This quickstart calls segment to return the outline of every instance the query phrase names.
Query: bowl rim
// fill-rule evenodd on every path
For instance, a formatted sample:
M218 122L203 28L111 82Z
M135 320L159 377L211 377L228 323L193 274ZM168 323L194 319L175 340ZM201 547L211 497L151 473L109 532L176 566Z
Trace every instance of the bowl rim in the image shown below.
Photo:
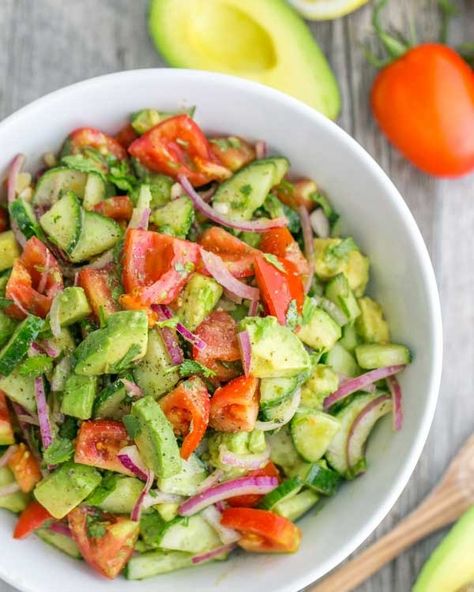
M433 334L431 369L426 406L422 418L420 428L414 437L402 471L388 488L384 500L368 522L333 553L332 557L317 568L309 569L292 580L291 584L279 588L279 592L292 592L300 590L322 578L339 565L363 543L374 531L390 511L404 490L419 460L430 431L437 405L441 380L443 351L442 319L439 295L433 266L424 240L411 211L393 182L378 163L352 136L333 121L297 99L278 90L253 81L226 74L190 69L158 68L140 68L101 75L79 81L50 92L26 104L0 121L0 133L28 113L55 99L65 99L80 89L91 88L121 78L127 79L131 82L142 77L163 75L171 79L188 79L190 84L207 81L227 86L236 90L246 88L261 95L264 100L279 102L309 118L350 148L372 172L385 187L384 199L388 199L401 216L407 232L413 241L420 262L422 279L427 288L428 297L427 308ZM17 580L0 562L0 578L24 592L36 592L32 588Z

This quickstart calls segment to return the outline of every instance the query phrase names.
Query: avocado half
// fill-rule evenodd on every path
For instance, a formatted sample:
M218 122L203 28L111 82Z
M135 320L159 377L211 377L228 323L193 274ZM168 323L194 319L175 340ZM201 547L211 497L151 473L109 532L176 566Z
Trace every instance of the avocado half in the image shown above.
M459 592L464 586L474 583L474 507L472 507L456 524L435 550L422 569L412 592Z
M336 80L323 53L317 45L305 23L284 0L151 0L149 19L150 33L157 48L171 66L222 72L254 80L281 90L301 100L333 120L338 116L340 108L340 95Z

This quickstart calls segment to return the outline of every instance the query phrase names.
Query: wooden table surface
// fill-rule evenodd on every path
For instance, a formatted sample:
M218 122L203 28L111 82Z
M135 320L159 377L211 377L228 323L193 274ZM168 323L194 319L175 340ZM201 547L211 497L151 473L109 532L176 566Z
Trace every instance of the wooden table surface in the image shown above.
M418 503L438 479L451 456L474 427L474 176L455 181L437 181L419 173L390 148L375 126L368 107L368 94L374 71L365 62L359 45L370 37L370 7L365 7L349 17L332 22L310 25L328 56L340 82L344 107L338 123L357 139L375 158L395 182L415 216L428 246L437 275L443 310L445 346L444 368L439 406L429 440L409 485L392 511L370 540L385 532ZM162 66L163 62L155 52L146 31L146 0L0 0L0 118L50 91L93 76L126 69ZM434 536L411 549L360 588L357 592L408 592L421 566L440 538ZM430 39L435 37L439 21L434 0L393 0L387 13L395 24L407 31L410 17L415 20L420 37ZM462 17L453 22L452 39L456 42L474 40L474 1L459 0ZM13 592L12 588L0 581L0 592Z

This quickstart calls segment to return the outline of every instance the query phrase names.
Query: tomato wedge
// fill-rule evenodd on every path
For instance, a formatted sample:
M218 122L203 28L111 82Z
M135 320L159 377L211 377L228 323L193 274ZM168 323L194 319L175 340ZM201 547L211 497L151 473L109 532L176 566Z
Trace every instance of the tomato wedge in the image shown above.
M20 515L16 523L13 536L16 539L24 539L37 529L41 527L49 520L54 520L53 516L37 501L32 500Z
M250 552L273 553L288 553L298 551L301 539L301 531L297 526L287 519L269 511L252 508L228 508L223 511L221 521L222 525L239 531L242 535L238 543L241 547Z
M63 282L58 262L46 246L37 237L32 237L26 242L21 256L15 262L6 287L6 297L12 299L17 304L9 306L6 312L15 318L22 319L26 317L25 311L44 318L49 311L53 298L63 287Z
M127 152L119 142L114 138L95 128L78 128L71 133L68 138L70 151L73 153L78 153L84 148L92 148L104 155L111 155L120 160L127 158Z
M115 136L115 140L125 149L129 149L128 148L133 141L139 137L133 128L131 124L127 124L121 128Z
M241 369L232 363L236 362L240 360L240 351L237 338L237 325L233 318L226 311L213 311L199 326L195 332L206 344L206 348L203 350L193 347L192 354L194 359L216 372L216 378L221 381L226 381L241 374Z
M233 507L255 507L264 496L256 494L247 494L226 499L227 504ZM270 476L279 478L280 476L279 472L275 465L270 460L263 468L252 471L248 474L249 478L251 476L255 477L260 476Z
M87 268L81 270L78 275L78 283L84 290L91 306L97 319L107 316L119 310L119 307L113 297L110 283L110 274L104 269L97 269Z
M208 251L212 252L220 256L226 265L228 269L235 277L240 278L249 277L254 275L254 260L259 251L234 236L222 228L216 227L212 227L204 231L200 237L198 242Z
M298 244L294 239L288 228L284 227L269 230L263 233L261 239L259 246L263 252L272 254L280 258L285 259L293 263L297 271L301 275L307 275L310 269L309 264L302 252Z
M105 216L113 219L117 221L129 221L132 216L133 210L133 204L130 198L124 195L107 198L103 200L94 206L94 211L95 211Z
M237 137L218 137L210 139L210 147L212 152L223 165L234 172L238 170L255 159L256 155L254 147L249 142Z
M210 404L209 394L205 385L199 377L195 376L183 382L169 394L160 399L159 403L163 411L173 427L175 434L180 435L184 437L180 452L182 458L188 459L192 452L197 448L205 433L209 422Z
M216 430L226 432L250 432L254 429L257 418L259 405L258 396L258 378L241 376L232 380L224 386L217 389L214 394L211 400L210 417L210 426Z
M301 276L292 262L284 259L277 258L276 265L268 261L262 256L258 256L255 261L255 274L258 286L261 291L262 298L267 309L270 314L276 317L281 324L286 324L286 317L291 300L295 300L299 311L301 309L304 299L304 289Z
M12 424L8 408L6 396L4 392L0 390L0 445L3 446L14 444L15 440Z
M8 461L8 466L13 473L16 481L23 492L27 493L33 490L35 486L42 478L39 462L33 455L29 449L24 443L20 443L15 451Z
M123 272L122 279L126 294L121 297L121 302L125 309L147 308L154 303L169 304L178 296L198 262L199 258L199 245L163 234L155 232L136 229L128 229L126 235L124 249Z
M125 474L133 476L131 472L123 466L117 456L120 450L124 447L131 443L123 422L107 419L87 420L82 423L77 436L75 448L75 462Z
M211 151L208 140L197 124L186 113L165 120L157 125L137 139L129 147L128 152L136 158L145 166L151 170L160 173L164 173L174 178L181 174L185 175L193 185L198 186L203 185L213 180L222 180L229 177L231 173L227 168L221 165Z
M9 219L7 210L2 207L0 207L0 232L2 232L6 231L9 227Z
M312 198L312 194L317 193L318 189L316 183L310 179L301 179L294 182L290 182L285 179L274 190L277 196L284 204L293 209L297 210L302 205L310 212L315 208L317 204Z
M118 576L132 555L139 533L139 523L124 517L101 512L95 509L84 507L77 507L68 514L68 523L74 538L85 561L99 573L108 578L112 579Z

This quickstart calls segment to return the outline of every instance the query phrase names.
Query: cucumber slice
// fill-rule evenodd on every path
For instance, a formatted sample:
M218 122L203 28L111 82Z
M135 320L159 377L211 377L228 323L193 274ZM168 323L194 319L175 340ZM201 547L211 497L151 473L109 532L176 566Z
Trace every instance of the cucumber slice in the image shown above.
M82 224L82 214L80 204L74 192L68 191L52 206L50 210L41 216L40 221L41 226L48 236L51 241L67 253L71 253L77 245L80 236Z
M125 569L125 577L130 580L139 580L174 571L184 568L192 566L192 554L176 551L172 552L160 551L149 552L132 556Z
M160 548L187 552L196 554L205 552L220 546L222 544L217 533L201 515L197 514L186 518L180 516L173 521L166 527L159 543Z
M283 500L273 508L273 512L293 522L300 518L319 501L319 497L314 491L307 489L288 499Z
M46 528L42 528L35 531L35 533L40 539L72 557L77 559L81 559L81 554L74 540L70 537L53 531Z
M336 492L341 480L341 476L335 471L329 468L324 460L322 460L313 464L303 463L298 466L294 472L294 475L298 477L303 483L306 486L318 493L327 496L331 496Z
M345 407L336 415L338 419L341 427L334 437L326 453L326 458L329 464L339 473L345 477L349 476L349 467L347 451L349 439L354 422L365 407L377 399L381 394L370 394L366 395L358 395Z
M293 377L289 378L265 378L260 381L260 408L262 412L264 412L281 404L292 395L298 386L299 382L298 377Z
M33 197L33 204L36 206L50 206L57 202L62 192L72 191L81 198L83 197L87 180L88 174L82 171L75 170L62 166L50 169L41 176L37 184L35 193Z
M116 483L115 489L108 494L97 506L106 512L117 514L130 514L138 499L143 489L144 485L142 481L132 477L119 477Z
M93 418L109 418L118 420L122 419L124 415L128 414L130 411L132 401L127 392L121 380L118 379L100 392L95 400Z
M276 464L282 468L284 472L288 475L297 467L301 464L302 460L295 447L287 426L267 436L267 440L271 450L271 460Z
M294 477L282 482L279 486L264 496L264 498L259 502L259 507L266 510L273 510L276 505L295 496L301 489L303 485L302 481L297 477Z
M184 196L170 202L154 211L151 217L151 221L158 227L158 232L185 239L189 231L194 220L194 207L192 202L188 197Z
M296 449L302 458L310 462L316 462L323 456L335 435L338 431L340 427L338 420L332 416L314 409L303 408L298 410L291 422L290 427L291 435Z
M13 319L0 310L0 349L7 342L13 333L18 323L15 319Z
M336 343L332 349L324 356L324 362L332 368L338 375L346 377L353 377L360 374L361 370L353 355L343 347L340 343Z
M38 223L35 213L30 203L23 199L19 198L12 202L9 207L10 216L15 220L20 230L27 239L35 236L41 239L45 237Z
M295 409L297 405L294 399L296 396L300 397L295 390L292 394L277 405L266 409L261 411L261 414L264 421L279 422L282 424L289 422L288 417L291 417L292 414L291 409Z
M346 277L342 272L329 281L326 287L325 293L327 298L333 302L341 308L351 324L361 313L359 306Z
M13 370L22 360L26 354L30 345L37 337L44 324L42 319L33 315L29 315L25 320L18 325L7 343L0 352L0 375L8 376Z
M89 171L84 189L83 202L83 206L86 210L90 210L106 197L106 184L103 178L100 174Z
M158 330L154 329L149 330L147 351L145 356L139 364L133 371L134 377L138 385L147 393L156 398L171 390L179 380L179 374L177 370L171 370L174 366L171 361L169 355Z
M394 365L405 365L411 363L411 356L410 351L406 346L397 344L364 344L356 347L355 352L358 364L364 369L374 369Z
M360 339L358 335L357 331L354 325L347 324L343 329L343 334L341 339L339 343L349 352L352 354L357 346L360 344Z
M85 211L83 214L83 222L79 238L75 247L69 255L70 260L75 263L87 260L110 249L119 241L122 236L122 231L120 226L113 220L94 212L89 212Z
M158 477L157 482L159 489L166 493L188 496L194 495L197 491L198 486L202 483L207 476L206 468L199 458L194 453L186 460L181 460L181 471L174 475L169 477Z
M21 251L14 234L12 230L8 230L0 233L0 273L12 267L15 261L20 255Z
M233 220L249 220L256 209L262 206L271 188L279 182L288 169L289 165L288 160L281 158L269 158L253 162L241 169L230 178L219 186L213 198L213 206L220 212Z

